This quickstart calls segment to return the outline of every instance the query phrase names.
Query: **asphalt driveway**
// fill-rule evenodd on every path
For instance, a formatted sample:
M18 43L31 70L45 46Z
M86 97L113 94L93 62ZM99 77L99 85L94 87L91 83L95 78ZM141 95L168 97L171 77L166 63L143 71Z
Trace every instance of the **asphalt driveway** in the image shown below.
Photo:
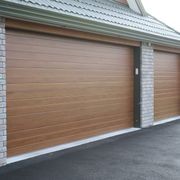
M175 122L150 128L102 141L97 143L93 143L70 150L62 151L62 152L44 156L19 163L13 164L0 169L0 180L162 180L180 180L180 121Z

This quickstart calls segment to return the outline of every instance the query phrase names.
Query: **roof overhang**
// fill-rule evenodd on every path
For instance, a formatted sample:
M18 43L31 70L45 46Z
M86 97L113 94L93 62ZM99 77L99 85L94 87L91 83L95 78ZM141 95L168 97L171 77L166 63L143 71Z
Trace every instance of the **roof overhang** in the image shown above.
M19 4L6 1L1 1L0 4L0 13L3 17L15 19L27 21L39 23L54 26L61 27L89 32L94 33L106 35L115 37L119 37L127 39L132 39L134 40L148 42L153 43L159 45L163 45L173 47L180 48L180 42L179 40L161 37L156 35L142 32L133 30L132 29L124 28L115 25L104 23L102 23L81 18L67 15L54 12L37 8L33 8L28 6L23 5L19 5Z

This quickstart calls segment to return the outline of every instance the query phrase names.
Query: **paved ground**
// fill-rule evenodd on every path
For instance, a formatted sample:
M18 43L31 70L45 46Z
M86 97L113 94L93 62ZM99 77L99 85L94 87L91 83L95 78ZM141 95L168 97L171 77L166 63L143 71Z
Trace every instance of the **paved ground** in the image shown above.
M14 164L5 169L1 169L0 180L180 180L180 121L169 123L169 124L158 126L118 137L92 144L83 146L79 148L72 150L54 154L49 156L37 158L32 160Z

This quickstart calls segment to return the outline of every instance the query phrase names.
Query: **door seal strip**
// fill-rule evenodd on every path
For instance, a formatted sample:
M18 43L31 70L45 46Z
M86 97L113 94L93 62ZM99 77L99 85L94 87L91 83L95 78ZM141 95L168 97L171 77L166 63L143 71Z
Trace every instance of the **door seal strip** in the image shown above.
M7 164L9 164L24 160L28 159L42 155L44 155L50 153L56 152L61 150L65 150L66 149L71 148L85 144L94 142L105 139L116 136L128 133L133 132L140 130L140 128L127 128L129 129L125 129L108 133L101 135L100 135L85 139L76 141L73 142L60 145L36 151L24 154L11 157L7 158Z
M167 123L175 121L180 120L180 116L175 116L177 117L174 117L162 120L158 121L153 123L154 126Z

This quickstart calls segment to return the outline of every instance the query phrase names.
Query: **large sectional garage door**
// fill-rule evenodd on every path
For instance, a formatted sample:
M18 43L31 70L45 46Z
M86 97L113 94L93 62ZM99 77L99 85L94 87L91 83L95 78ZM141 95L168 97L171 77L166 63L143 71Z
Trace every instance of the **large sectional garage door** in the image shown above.
M7 115L8 123L8 156L12 156L37 150L90 137L93 136L133 126L133 48L110 44L73 39L63 37L9 29L7 32Z
M180 116L180 55L171 53L168 53L157 51L155 53L155 61L154 59L155 65L154 63L155 71L155 120L160 120L177 116Z

